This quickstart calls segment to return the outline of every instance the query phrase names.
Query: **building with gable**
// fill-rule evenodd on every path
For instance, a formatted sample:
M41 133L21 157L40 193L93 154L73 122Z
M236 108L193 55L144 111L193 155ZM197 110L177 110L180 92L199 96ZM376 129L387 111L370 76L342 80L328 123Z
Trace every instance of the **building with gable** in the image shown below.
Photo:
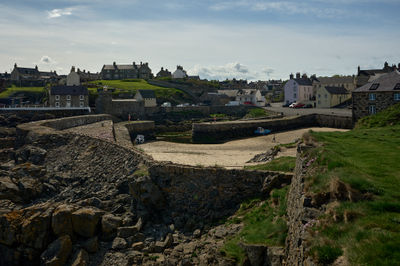
M177 79L183 79L188 77L187 73L186 72L183 68L182 66L178 65L176 70L173 72L172 77L172 78Z
M132 64L126 64L120 65L113 61L113 65L103 65L100 75L102 79L109 80L135 79L149 79L153 77L151 70L148 65L148 63L144 63L140 62L140 65L136 65L134 61Z
M172 77L172 73L169 71L167 70L169 69L164 69L162 66L161 69L157 74L156 77L159 78L170 78Z
M134 98L138 101L144 101L144 107L153 107L157 106L156 97L155 92L152 90L138 90L136 93Z
M25 87L40 86L44 86L50 82L57 82L59 78L56 71L52 71L48 72L39 71L37 66L33 68L18 67L15 62L14 67L11 73L10 77L11 83L17 86Z
M260 90L248 89L242 89L244 90L239 90L236 97L236 101L238 101L240 105L252 105L256 106L261 107L265 106L265 97L261 94Z
M395 69L400 70L400 62L396 68L396 65L389 66L388 62L385 62L383 68L381 69L367 69L363 70L359 68L361 67L359 65L358 68L356 79L356 86L357 88L362 86L368 83L373 81L381 76L394 71Z
M284 100L286 104L297 102L306 103L310 103L314 104L315 98L315 94L313 90L313 86L312 81L305 73L300 77L300 73L296 73L296 77L295 79L292 73L290 76L290 80L285 83L284 90Z
M319 87L317 88L316 97L316 107L319 108L329 108L334 107L343 103L351 98L351 94L346 88L342 87L329 86L325 86L323 87Z

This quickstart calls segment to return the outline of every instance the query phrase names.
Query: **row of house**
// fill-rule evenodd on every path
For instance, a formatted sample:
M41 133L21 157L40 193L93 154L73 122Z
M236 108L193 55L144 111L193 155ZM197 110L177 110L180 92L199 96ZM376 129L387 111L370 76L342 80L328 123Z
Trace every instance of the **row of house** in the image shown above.
M200 96L200 100L203 104L210 105L225 105L230 103L234 105L246 105L262 107L266 105L266 101L264 96L262 95L260 90L252 89L238 89L236 90L218 90L215 92L205 92Z
M198 76L189 76L184 68L180 65L178 65L176 70L172 73L166 69L165 69L162 67L160 71L157 73L156 77L158 78L162 78L181 79L187 79L185 78L191 79L195 79L199 80L201 78Z
M154 77L151 70L149 67L148 63L142 63L142 62L138 65L134 62L131 64L116 64L116 62L112 62L114 63L110 65L103 65L100 74L101 78L105 80L109 80L132 79L150 79Z

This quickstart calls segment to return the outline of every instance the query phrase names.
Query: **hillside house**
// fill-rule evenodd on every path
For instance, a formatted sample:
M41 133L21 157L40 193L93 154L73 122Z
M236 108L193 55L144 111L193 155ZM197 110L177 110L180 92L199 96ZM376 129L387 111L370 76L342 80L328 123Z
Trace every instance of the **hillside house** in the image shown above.
M49 93L49 103L50 107L69 108L83 108L89 106L89 96L88 89L84 86L73 86L60 85L56 86L52 86Z
M318 87L317 89L316 96L316 107L319 108L329 108L334 107L340 104L341 104L351 98L351 93L348 91L343 87L326 86L324 87Z
M373 81L383 75L392 72L397 69L398 70L400 70L400 62L396 68L396 65L389 66L388 62L385 62L383 68L381 69L373 69L361 70L359 65L358 68L356 79L356 86L357 88L362 86L368 83Z
M252 105L256 106L261 107L265 106L265 97L261 94L260 90L246 89L242 90L239 90L236 97L236 101L238 101L240 105Z
M167 70L169 69L164 69L162 66L161 69L157 74L156 77L159 78L170 78L172 77L172 73L169 71Z
M352 113L353 111L353 119L356 121L361 118L368 115L372 115L377 113L395 104L400 102L400 72L396 70L384 75L383 75L371 82L369 82L363 86L358 88L354 90L352 94L353 102Z
M28 87L37 86L44 86L50 82L57 82L59 78L56 71L45 72L39 71L37 66L34 68L27 68L19 67L15 64L10 76L10 79L13 84L17 86L24 86Z
M75 71L75 67L73 65L70 72L67 76L66 81L66 85L69 86L79 86L80 84L80 78L79 74Z
M138 90L136 93L134 98L138 101L144 101L144 107L153 107L157 106L156 97L155 92L152 90Z
M186 72L183 68L182 66L178 65L176 70L173 72L172 77L174 79L183 79L188 77L187 73Z
M309 103L314 104L315 99L315 95L313 90L312 81L305 73L301 78L300 73L296 73L296 77L295 79L292 73L290 76L290 80L285 83L284 90L284 100L287 105L294 102Z
M153 77L151 70L148 65L148 63L144 63L140 62L140 65L136 65L134 61L132 64L117 65L114 61L112 65L103 65L100 75L102 79L109 80L133 79L149 79Z

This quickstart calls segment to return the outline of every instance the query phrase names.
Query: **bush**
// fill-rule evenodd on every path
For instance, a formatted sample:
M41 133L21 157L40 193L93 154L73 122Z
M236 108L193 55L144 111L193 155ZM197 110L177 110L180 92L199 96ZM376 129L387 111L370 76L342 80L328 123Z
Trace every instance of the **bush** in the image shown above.
M343 254L343 251L338 247L333 247L328 245L325 245L321 246L317 246L312 249L312 251L316 256L318 260L318 262L323 264L324 265L333 263L337 258Z

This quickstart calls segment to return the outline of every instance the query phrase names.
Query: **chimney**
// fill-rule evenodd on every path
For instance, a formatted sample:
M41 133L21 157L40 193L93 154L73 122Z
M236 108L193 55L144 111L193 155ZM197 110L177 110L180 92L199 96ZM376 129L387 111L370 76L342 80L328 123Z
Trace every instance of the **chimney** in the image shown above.
M290 75L290 79L291 81L294 77L293 73L291 73Z
M113 65L116 66L116 62L114 60Z
M297 72L296 75L296 79L300 79L300 72Z
M36 64L35 69L38 70L38 66Z
M164 70L162 66L161 69L162 72Z
M308 78L306 73L305 72L302 76L303 79L307 79Z
M358 75L360 72L360 66L358 66Z
M14 68L17 68L17 63L15 63L14 66ZM399 65L400 65L400 64L399 63Z
M142 60L140 63L140 66L142 66Z
M384 69L387 69L388 67L388 62L386 60L384 64Z
M75 72L75 66L72 66L70 73L71 72Z

